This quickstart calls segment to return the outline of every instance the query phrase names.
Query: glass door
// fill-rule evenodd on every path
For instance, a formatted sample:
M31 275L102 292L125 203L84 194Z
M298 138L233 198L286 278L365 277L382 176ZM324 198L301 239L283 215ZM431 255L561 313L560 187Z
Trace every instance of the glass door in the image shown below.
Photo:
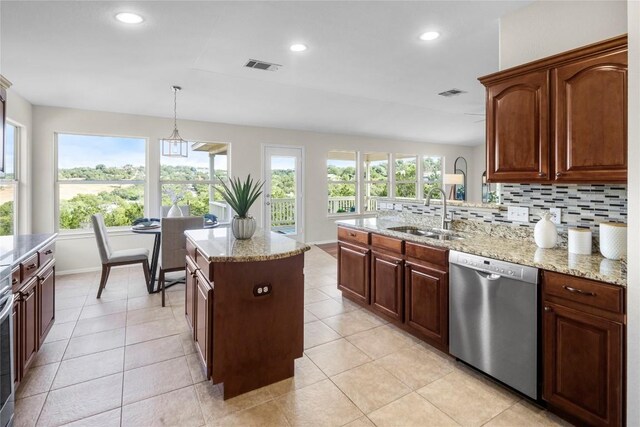
M266 146L265 151L264 179L265 183L264 190L264 228L280 234L286 235L303 242L302 187L302 148L289 148Z

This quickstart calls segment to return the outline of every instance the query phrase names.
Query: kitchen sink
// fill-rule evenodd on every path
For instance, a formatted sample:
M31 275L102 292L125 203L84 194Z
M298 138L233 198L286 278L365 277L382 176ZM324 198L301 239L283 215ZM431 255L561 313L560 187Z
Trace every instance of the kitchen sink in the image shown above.
M446 230L438 230L434 229L426 230L413 226L398 226L386 228L387 230L400 232L434 239L450 241L455 240L462 240L463 237L452 233Z
M452 234L439 234L433 233L435 234L424 236L426 237L435 239L439 240L450 241L462 240L465 238L463 237L458 235Z

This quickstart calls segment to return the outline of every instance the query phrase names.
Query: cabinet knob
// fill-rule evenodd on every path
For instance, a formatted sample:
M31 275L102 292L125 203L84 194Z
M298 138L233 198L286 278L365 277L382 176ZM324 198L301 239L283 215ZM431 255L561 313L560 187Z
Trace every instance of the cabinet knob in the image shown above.
M541 177L545 177L546 175L546 173L542 172L538 173L538 176Z
M557 177L561 177L562 175L562 173L558 172L557 172L555 176Z
M347 234L351 237L356 237L356 233L350 232Z
M552 307L548 306L545 306L544 308L545 312L549 312L553 311Z

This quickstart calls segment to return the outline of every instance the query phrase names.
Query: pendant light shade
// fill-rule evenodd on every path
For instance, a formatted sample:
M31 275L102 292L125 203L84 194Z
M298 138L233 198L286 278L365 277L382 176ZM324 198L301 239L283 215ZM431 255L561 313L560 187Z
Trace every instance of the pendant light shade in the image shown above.
M181 87L177 86L172 86L172 90L174 91L174 128L172 134L168 137L161 140L162 148L162 155L169 157L188 157L188 141L184 140L180 135L177 126L177 92L181 90Z

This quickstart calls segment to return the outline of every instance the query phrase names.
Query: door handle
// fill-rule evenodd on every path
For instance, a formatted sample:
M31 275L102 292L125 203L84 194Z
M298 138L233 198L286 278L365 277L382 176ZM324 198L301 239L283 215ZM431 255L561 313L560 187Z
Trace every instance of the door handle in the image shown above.
M271 204L268 200L265 204L268 206Z

